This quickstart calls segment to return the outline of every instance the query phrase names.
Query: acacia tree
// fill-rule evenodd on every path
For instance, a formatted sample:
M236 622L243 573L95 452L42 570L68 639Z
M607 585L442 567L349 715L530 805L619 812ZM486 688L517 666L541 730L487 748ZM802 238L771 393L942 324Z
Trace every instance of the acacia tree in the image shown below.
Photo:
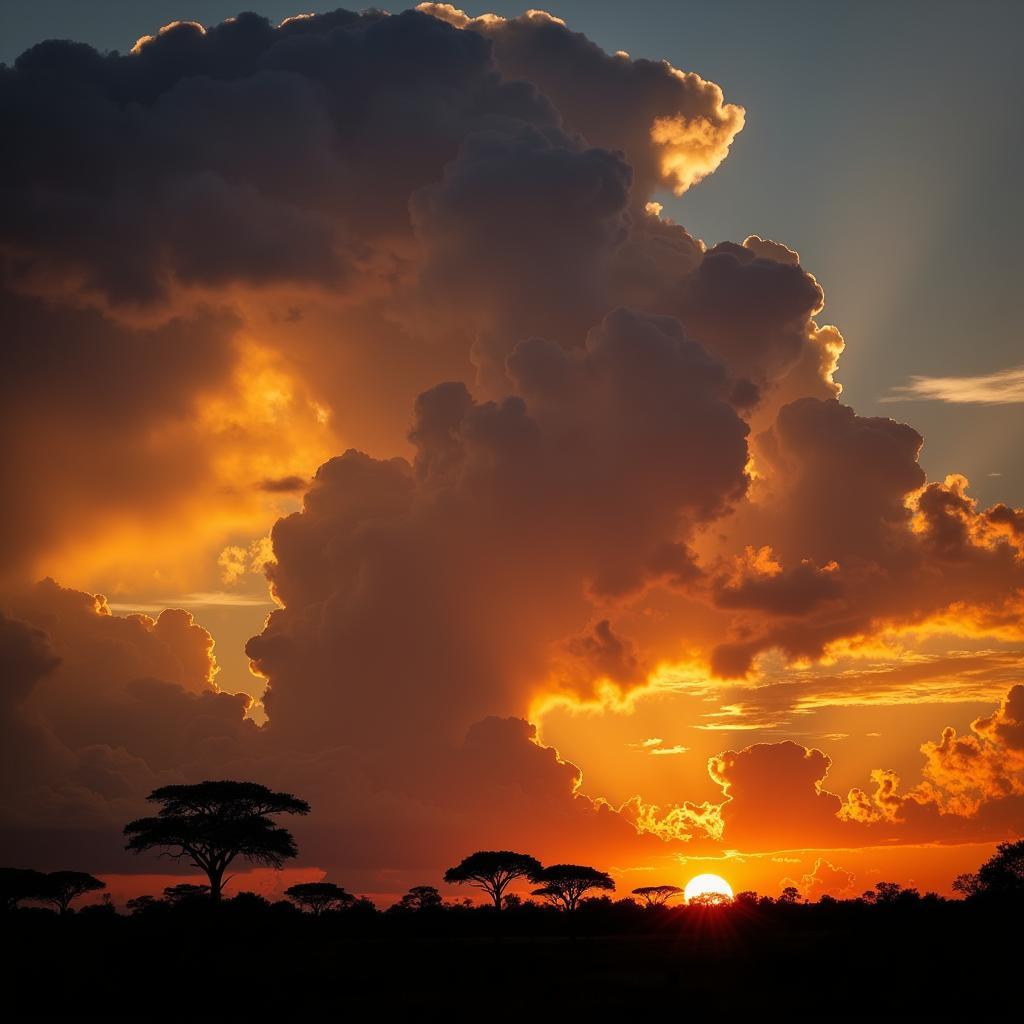
M567 911L574 911L585 893L592 890L614 891L615 883L608 874L589 866L566 864L560 864L544 868L533 880L544 883L542 887L533 891L532 895L541 896L554 905L563 907Z
M320 916L324 911L353 905L356 898L336 884L328 882L297 883L286 890L284 895L291 899L299 906L312 912L314 916Z
M543 869L540 861L529 855L508 851L479 851L465 858L457 865L448 869L444 876L445 883L454 884L468 883L485 891L494 903L496 910L501 910L504 891L510 882L517 878L524 878L535 882Z
M212 901L219 901L225 880L224 872L237 856L260 865L281 869L285 859L297 856L297 849L292 835L274 822L270 816L283 813L304 815L310 811L308 803L287 793L274 792L257 783L226 780L207 780L197 784L173 785L157 788L147 798L150 802L162 804L157 816L138 819L126 825L123 831L128 838L127 849L137 853L163 846L162 855L178 860L185 858L208 876Z
M672 885L642 886L633 890L631 894L640 896L648 907L665 905L670 898L683 892L680 887Z
M62 916L66 914L72 901L80 895L106 888L106 883L87 873L72 871L59 871L46 874L38 892L33 898L52 904Z

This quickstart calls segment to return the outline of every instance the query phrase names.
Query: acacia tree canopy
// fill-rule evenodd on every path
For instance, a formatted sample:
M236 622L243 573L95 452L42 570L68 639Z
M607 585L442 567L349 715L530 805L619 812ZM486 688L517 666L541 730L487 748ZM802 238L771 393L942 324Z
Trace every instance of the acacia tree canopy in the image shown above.
M614 891L615 883L607 873L589 866L568 864L558 864L543 869L533 880L544 883L541 888L533 891L533 895L540 896L557 906L561 906L568 911L574 911L585 893L592 890Z
M50 903L63 915L67 912L71 902L80 895L106 888L106 883L85 872L69 871L57 871L45 875L41 888L33 898Z
M328 909L339 909L343 906L349 906L355 902L355 897L333 882L311 882L309 883L299 883L288 888L284 894L299 906L309 910L317 917Z
M517 878L526 878L534 882L543 869L540 861L530 855L509 851L478 851L445 872L444 881L449 884L469 883L485 891L494 903L496 909L501 910L503 892L510 882Z
M126 825L123 831L129 840L125 848L137 852L163 847L163 855L178 859L186 858L209 877L211 898L219 901L224 881L224 872L236 857L261 865L280 869L285 859L297 856L297 849L291 833L275 823L270 816L283 813L306 815L310 809L307 802L287 793L274 792L257 783L228 780L206 781L196 784L172 785L155 789L146 799L163 805L156 816L138 819Z
M663 906L671 897L684 892L680 887L673 885L642 886L632 890L632 895L640 896L644 901L646 906Z

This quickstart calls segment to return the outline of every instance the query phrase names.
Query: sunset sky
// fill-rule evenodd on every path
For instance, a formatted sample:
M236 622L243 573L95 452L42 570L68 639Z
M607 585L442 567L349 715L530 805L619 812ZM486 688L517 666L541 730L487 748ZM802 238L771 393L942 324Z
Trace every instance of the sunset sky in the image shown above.
M384 902L478 849L512 849L609 870L620 891L715 872L735 889L853 896L885 879L940 892L1024 828L1024 411L1019 185L1024 169L1018 53L1024 18L1017 3L563 3L547 14L501 3L464 12L441 3L360 15L255 2L250 16L223 2L41 2L0 6L0 265L3 529L0 533L0 662L3 666L1 832L12 864L93 871L117 898L160 890L167 862L124 854L120 831L156 785L213 778L250 778L309 800L294 868L240 875L232 885L276 894L293 881L325 877Z

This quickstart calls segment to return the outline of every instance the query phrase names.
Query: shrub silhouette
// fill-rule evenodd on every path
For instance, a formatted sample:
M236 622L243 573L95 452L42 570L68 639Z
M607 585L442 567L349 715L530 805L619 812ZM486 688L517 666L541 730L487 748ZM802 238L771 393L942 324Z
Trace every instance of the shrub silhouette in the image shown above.
M543 869L533 880L543 883L542 887L532 892L533 895L542 897L554 905L563 907L567 911L574 911L585 893L592 890L614 891L615 883L608 874L589 866L566 864L558 864Z
M493 902L496 910L501 911L503 892L510 882L517 878L525 878L535 882L542 869L542 865L537 859L529 855L508 851L479 851L463 859L460 864L445 871L444 881L449 884L469 883L485 891Z
M177 859L185 858L208 876L212 900L220 901L226 868L238 857L254 863L279 869L285 859L296 857L297 849L290 833L275 823L269 816L282 813L305 814L310 810L308 803L287 793L274 792L256 782L206 781L196 784L167 786L154 790L147 799L163 805L157 816L138 819L125 825L124 832L129 839L126 848L136 853L165 846L164 855Z

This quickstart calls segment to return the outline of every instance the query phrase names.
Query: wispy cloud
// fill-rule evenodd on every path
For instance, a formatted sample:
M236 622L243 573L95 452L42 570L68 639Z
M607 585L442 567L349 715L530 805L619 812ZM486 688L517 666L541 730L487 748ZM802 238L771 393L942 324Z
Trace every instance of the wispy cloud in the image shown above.
M113 611L122 613L129 612L158 612L168 608L178 608L224 606L254 607L271 606L275 603L270 598L257 595L235 594L224 592L200 592L162 598L146 602L123 602L109 603L108 607Z
M882 402L925 400L953 403L998 404L1024 403L1024 365L999 371L988 375L961 377L938 377L912 376L908 384L892 388L892 393L882 398Z

